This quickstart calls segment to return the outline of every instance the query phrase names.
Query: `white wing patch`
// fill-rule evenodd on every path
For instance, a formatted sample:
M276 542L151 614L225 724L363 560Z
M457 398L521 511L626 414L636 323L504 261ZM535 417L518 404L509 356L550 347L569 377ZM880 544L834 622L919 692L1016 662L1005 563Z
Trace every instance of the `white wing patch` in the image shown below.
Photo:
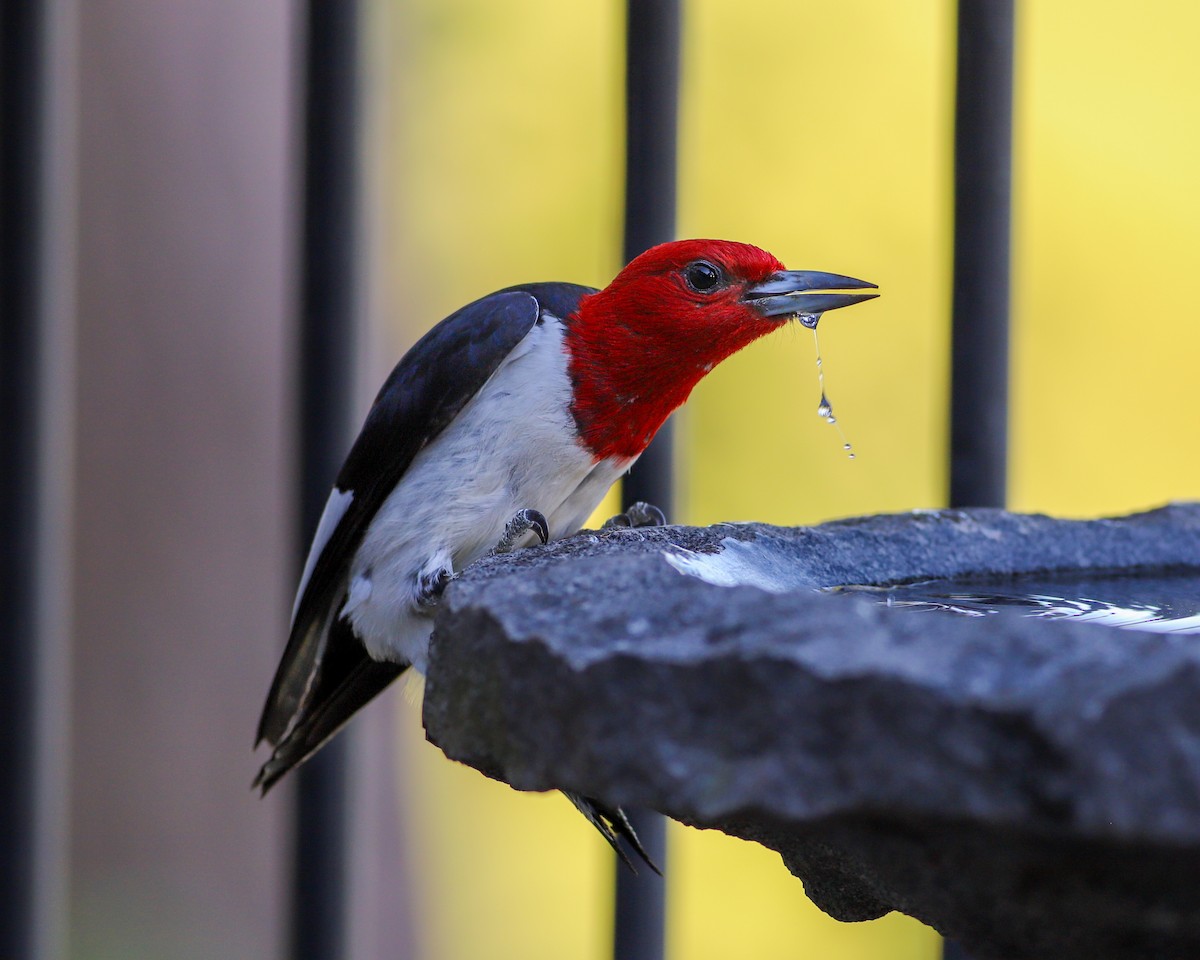
M334 487L327 501L311 544L293 604L292 619L294 623L300 602L316 564L320 556L350 505L354 496L352 491L342 491Z

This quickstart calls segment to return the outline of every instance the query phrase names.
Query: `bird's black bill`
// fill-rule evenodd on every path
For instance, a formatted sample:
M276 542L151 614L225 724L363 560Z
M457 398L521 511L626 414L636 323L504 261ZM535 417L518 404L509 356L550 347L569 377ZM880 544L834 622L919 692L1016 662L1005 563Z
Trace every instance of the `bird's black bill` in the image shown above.
M742 297L743 301L764 317L779 317L798 316L804 323L806 317L812 319L804 325L815 327L817 318L824 312L852 305L877 297L878 293L842 292L849 290L858 291L877 288L875 284L845 276L817 271L778 271L759 283L750 286Z

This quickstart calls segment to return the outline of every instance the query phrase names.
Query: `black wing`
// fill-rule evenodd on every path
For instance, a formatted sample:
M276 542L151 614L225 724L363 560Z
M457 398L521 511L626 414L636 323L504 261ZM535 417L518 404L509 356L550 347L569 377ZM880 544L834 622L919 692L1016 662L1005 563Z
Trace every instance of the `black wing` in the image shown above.
M418 453L452 421L547 310L560 317L571 315L590 288L552 283L510 288L480 299L449 316L426 334L399 362L382 387L336 480L337 489L353 497L314 565L295 612L288 644L275 676L258 728L258 741L267 740L276 750L257 778L264 789L313 752L355 712L405 670L408 664L374 662L338 615L345 598L349 565L373 517Z

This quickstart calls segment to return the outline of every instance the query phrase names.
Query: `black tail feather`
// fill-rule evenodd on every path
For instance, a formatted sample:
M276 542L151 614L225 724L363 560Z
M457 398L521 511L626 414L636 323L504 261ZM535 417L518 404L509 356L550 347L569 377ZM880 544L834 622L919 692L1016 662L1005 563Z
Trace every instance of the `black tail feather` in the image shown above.
M261 788L264 795L279 779L314 753L344 725L359 708L372 699L401 674L407 667L395 663L379 662L367 658L352 671L337 688L329 699L321 703L276 746L271 757L260 770L252 786Z
M612 807L600 801L568 791L562 792L597 830L611 846L628 868L637 874L637 868L619 841L623 838L642 861L655 873L662 877L662 872L647 853L628 818L620 807Z
M261 768L253 784L265 794L281 777L307 759L343 726L358 710L382 691L408 668L408 664L372 660L346 621L339 619L330 626L329 633L301 708L288 720L285 731L274 740L269 731L278 728L278 723L266 724L268 741L274 749L272 755Z

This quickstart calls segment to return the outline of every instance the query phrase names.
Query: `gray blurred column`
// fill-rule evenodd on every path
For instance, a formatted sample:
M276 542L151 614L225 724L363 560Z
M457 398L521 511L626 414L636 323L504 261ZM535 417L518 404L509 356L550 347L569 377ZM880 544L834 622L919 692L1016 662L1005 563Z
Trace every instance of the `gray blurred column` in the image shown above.
M72 955L191 958L278 956L283 942L285 799L258 800L248 787L256 767L250 749L259 710L285 635L294 567L291 441L297 120L294 5L280 0L185 2L181 0L99 0L81 5L80 239L76 614L73 793Z

